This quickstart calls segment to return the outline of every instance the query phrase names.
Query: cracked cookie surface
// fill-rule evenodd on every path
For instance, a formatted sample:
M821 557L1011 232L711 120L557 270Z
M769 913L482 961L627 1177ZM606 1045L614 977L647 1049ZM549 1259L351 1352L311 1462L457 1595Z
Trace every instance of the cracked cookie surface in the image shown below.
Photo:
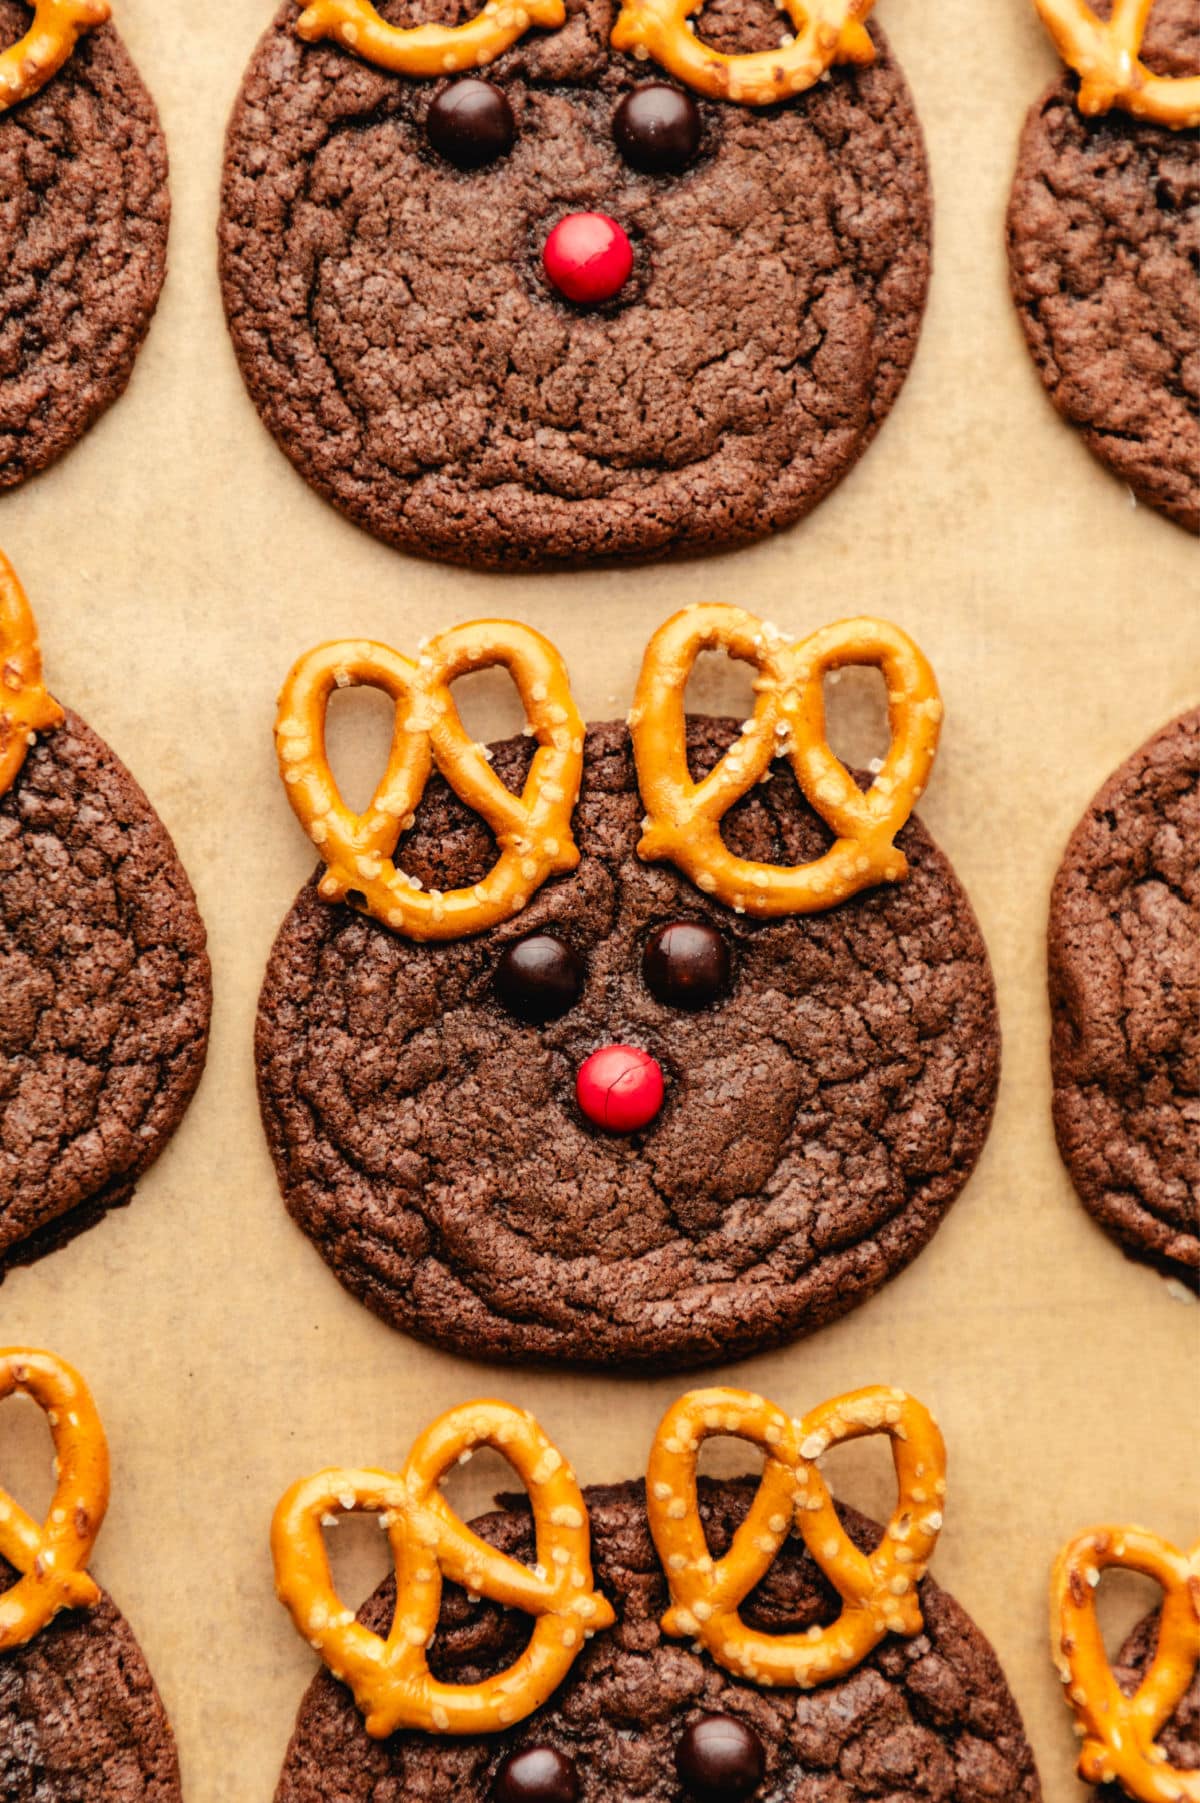
M1013 295L1038 371L1057 408L1137 498L1196 533L1200 527L1200 134L1137 121L1118 110L1088 120L1076 108L1077 79L1069 74L1053 86L1027 116L1008 216L1008 248ZM1200 18L1190 0L1158 0L1143 51L1146 62L1161 75L1178 76L1200 73Z
M513 152L488 168L464 175L436 157L425 142L424 117L443 84L390 76L331 46L310 47L294 35L298 6L285 3L251 63L229 130L220 234L225 307L244 378L264 420L308 482L362 526L399 547L481 567L576 563L736 544L792 523L822 498L857 459L892 406L914 354L929 276L931 205L923 141L904 80L879 31L880 59L868 70L841 69L790 105L765 111L701 101L704 137L697 161L680 176L637 175L613 144L612 115L622 96L656 70L608 50L615 9L610 0L572 0L563 30L527 37L486 71L508 94L518 125ZM587 209L617 216L634 241L635 271L621 299L600 311L579 311L552 295L540 271L541 244L560 216ZM769 0L716 0L697 27L725 51L777 44L782 18ZM393 0L381 9L392 23L458 18L454 0Z
M69 710L64 725L39 737L9 793L0 797L0 1267L30 1261L131 1199L135 1183L158 1155L181 1119L203 1070L211 1005L211 978L204 931L191 888L167 832L137 784L108 747Z
M514 1729L486 1738L455 1740L402 1732L381 1743L369 1739L348 1691L324 1671L303 1700L275 1803L315 1803L336 1794L341 1803L446 1803L488 1799L499 1762L515 1747L549 1743L576 1761L585 1803L683 1803L673 1753L683 1730L708 1711L738 1717L758 1734L766 1752L766 1774L758 1795L801 1803L851 1803L852 1799L910 1798L913 1803L1040 1803L1042 1792L1018 1711L991 1647L956 1602L928 1578L920 1585L925 1631L909 1642L891 1636L848 1677L807 1692L757 1688L723 1671L705 1654L663 1636L657 1624L668 1603L665 1581L647 1528L640 1484L586 1489L596 1581L617 1609L617 1624L591 1640L548 1705ZM528 1618L511 1616L448 1586L431 1662L439 1678L472 1682L512 1660L528 1636ZM761 1631L800 1632L834 1619L841 1604L800 1542L792 1537L743 1609L747 1624ZM749 1505L750 1485L700 1481L701 1511L710 1548L720 1558ZM475 1524L482 1537L521 1560L534 1557L528 1512L512 1506ZM359 1613L373 1632L387 1632L395 1596L390 1577ZM874 1548L882 1530L844 1508L842 1521L861 1548Z
M734 1356L806 1333L870 1295L926 1244L975 1165L989 1126L998 1076L999 1036L990 966L969 902L947 862L915 820L899 836L911 875L823 914L759 924L714 903L671 867L646 865L635 856L642 813L625 726L591 727L575 829L583 860L577 872L541 888L520 916L487 934L448 945L415 945L305 887L276 939L260 999L256 1057L263 1119L286 1205L342 1282L392 1325L476 1357L684 1367ZM589 1126L574 1101L577 1068L598 1045L640 1045L660 1061L668 1086L662 1114L642 1133L616 1138ZM652 931L677 917L710 923L727 938L733 984L717 1006L693 1013L658 1003L643 979L643 948ZM504 946L546 929L569 941L587 968L579 1001L546 1027L520 1025L496 1001L492 977ZM430 888L477 882L495 857L486 828L435 777L399 863ZM725 841L741 855L773 862L810 861L830 842L783 764L725 817ZM739 732L734 721L690 722L692 768L708 770ZM520 738L494 748L494 769L519 789L532 743Z
M43 468L76 442L125 388L155 309L165 273L170 206L167 184L167 153L154 104L112 25L83 35L70 59L40 93L0 116L0 488L11 487ZM0 0L0 44L15 43L29 27L29 8L12 0Z
M1167 725L1120 768L1098 792L1068 845L1052 894L1049 935L1054 1120L1060 1150L1085 1207L1134 1255L1150 1259L1194 1286L1200 1285L1200 709Z

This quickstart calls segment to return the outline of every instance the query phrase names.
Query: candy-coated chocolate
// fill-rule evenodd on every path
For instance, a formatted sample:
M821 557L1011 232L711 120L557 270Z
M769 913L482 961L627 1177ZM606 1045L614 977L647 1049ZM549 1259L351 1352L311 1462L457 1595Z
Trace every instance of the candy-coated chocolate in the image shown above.
M574 1761L556 1749L548 1746L535 1746L522 1749L508 1756L499 1768L493 1792L494 1803L577 1803L580 1793L578 1772Z
M711 925L691 921L674 921L657 930L647 943L642 961L646 984L656 999L668 1006L695 1009L711 1005L727 989L730 972L730 955L724 936Z
M613 137L624 160L639 172L651 174L678 174L694 159L700 146L702 127L699 108L690 95L666 83L650 83L635 89L624 97L617 108L613 120Z
M615 298L627 280L633 267L632 246L623 228L608 215L596 212L568 214L558 222L547 238L543 253L543 265L548 282L565 298L579 305L596 305Z
M511 104L502 90L491 82L476 78L467 78L450 83L434 100L427 115L426 129L430 144L437 153L460 169L477 169L501 158L511 149L515 136L515 122Z
M583 983L583 964L577 953L561 939L549 933L538 933L510 944L500 958L495 975L496 992L503 1006L516 1018L529 1024L540 1024L556 1018L568 1011L578 999Z
M752 1796L762 1782L765 1768L763 1749L758 1736L748 1725L731 1716L713 1714L700 1717L686 1729L676 1748L676 1764L679 1777L688 1795L701 1803L738 1803Z
M648 1125L661 1109L664 1092L664 1081L661 1067L651 1055L640 1048L613 1043L594 1052L580 1068L577 1079L577 1096L581 1110L594 1124L612 1133L634 1132Z

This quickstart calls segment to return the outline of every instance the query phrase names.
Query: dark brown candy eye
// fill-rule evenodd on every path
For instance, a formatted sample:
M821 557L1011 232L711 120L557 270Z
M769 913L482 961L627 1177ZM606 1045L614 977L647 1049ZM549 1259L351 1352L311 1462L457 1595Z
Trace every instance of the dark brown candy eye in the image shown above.
M765 1766L762 1744L754 1731L739 1719L721 1715L706 1715L693 1722L683 1734L676 1748L676 1770L687 1794L699 1803L741 1803L752 1796L762 1782Z
M508 946L500 958L495 974L496 993L505 1009L519 1020L531 1024L545 1023L567 1012L579 998L584 975L582 961L571 947L553 934L543 933L531 935Z
M494 1803L576 1803L580 1793L579 1779L574 1761L557 1750L547 1746L537 1746L524 1749L508 1756L499 1768L493 1792Z
M511 105L502 90L494 84L477 78L469 78L450 83L434 100L427 115L426 128L429 142L436 152L460 169L477 169L509 153L515 138L515 122Z
M730 971L729 950L721 933L706 924L678 920L658 929L646 944L643 963L645 982L655 998L666 1005L681 1008L702 1008L715 1002L728 986Z
M613 123L614 139L623 158L636 170L650 174L679 173L695 158L701 141L701 118L698 106L691 96L665 83L653 83L636 88L621 101L615 112Z

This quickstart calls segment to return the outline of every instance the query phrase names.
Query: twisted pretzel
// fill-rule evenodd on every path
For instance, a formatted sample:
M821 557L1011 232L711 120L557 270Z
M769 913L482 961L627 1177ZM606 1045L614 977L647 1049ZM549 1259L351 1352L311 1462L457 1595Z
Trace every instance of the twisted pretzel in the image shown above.
M1187 1692L1200 1659L1200 1543L1186 1555L1145 1529L1110 1527L1083 1533L1066 1547L1055 1564L1051 1588L1051 1628L1056 1663L1083 1739L1078 1769L1082 1779L1095 1784L1118 1781L1130 1796L1148 1803L1200 1803L1200 1771L1185 1772L1169 1766L1156 1738ZM1157 1581L1164 1592L1156 1652L1146 1676L1132 1697L1124 1696L1112 1674L1096 1616L1095 1593L1101 1571L1112 1566L1135 1570Z
M320 646L300 659L289 674L280 698L275 740L280 769L292 807L328 866L318 888L325 900L338 901L355 891L373 918L416 941L448 940L483 931L523 909L533 892L554 874L573 870L580 861L570 824L582 777L584 728L571 694L566 669L556 649L536 631L513 622L483 621L450 629L425 645L416 664L380 643L341 641ZM410 827L434 762L462 800L484 818L498 843L499 857L485 879L469 888L426 892L392 862L400 835ZM397 704L388 766L366 812L356 815L343 802L325 752L325 717L332 689L359 684L380 688ZM498 664L509 668L538 744L523 792L517 797L492 773L483 750L468 739L448 689L457 676Z
M43 686L41 657L34 618L26 596L9 560L0 551L0 797L7 792L15 781L38 731L60 725L65 715Z
M688 18L700 10L704 0L624 0L611 39L613 47L642 59L650 57L688 86L712 98L754 106L768 106L812 87L834 63L871 64L875 59L875 47L863 23L875 0L781 0L794 26L795 37L777 49L730 55L715 50L689 29Z
M479 14L456 27L428 24L405 30L386 23L370 0L313 0L297 22L296 32L309 43L331 38L361 58L387 70L412 76L435 77L489 65L532 27L556 28L565 24L564 0L486 0Z
M294 1485L276 1509L271 1537L279 1595L300 1631L320 1653L333 1675L350 1685L371 1737L384 1738L401 1726L442 1734L493 1733L520 1721L541 1706L563 1680L589 1635L612 1624L614 1611L593 1586L588 1519L581 1491L569 1466L529 1413L492 1400L457 1407L419 1437L401 1474L369 1470L330 1470ZM437 1628L443 1574L468 1590L535 1617L527 1649L506 1670L473 1686L440 1682L430 1672L426 1653ZM480 1445L490 1445L507 1457L529 1492L535 1525L537 1565L532 1569L502 1554L471 1532L436 1491L445 1473ZM355 1511L378 1512L387 1530L396 1572L396 1610L386 1642L358 1623L334 1591L320 1526L330 1515Z
M728 1387L689 1392L670 1409L658 1428L647 1471L647 1508L651 1531L666 1573L672 1604L662 1620L664 1634L700 1640L720 1666L755 1683L807 1688L843 1675L858 1665L890 1631L911 1638L924 1626L917 1589L940 1534L945 1487L945 1450L940 1432L926 1408L900 1389L866 1388L822 1405L798 1421L758 1395ZM832 1445L881 1432L891 1439L898 1489L897 1506L878 1546L868 1557L855 1547L842 1527L816 1462ZM793 1526L844 1601L836 1622L820 1630L782 1636L755 1632L743 1623L738 1608L768 1571ZM696 1472L699 1447L706 1437L733 1434L761 1447L766 1456L763 1475L747 1516L722 1560L711 1558L699 1513Z
M71 56L80 36L106 22L112 14L108 0L30 0L34 7L34 20L23 37L0 53L0 113L35 94L48 83Z
M88 1388L72 1367L48 1353L22 1348L0 1349L0 1402L19 1390L33 1399L48 1417L55 1449L56 1490L45 1522L39 1527L9 1495L0 1489L0 1554L23 1576L0 1597L0 1653L27 1643L63 1609L89 1607L99 1599L100 1590L84 1569L105 1516L109 1493L109 1462L105 1435Z
M796 644L737 607L702 604L680 611L655 634L647 648L630 723L641 795L648 813L638 854L648 861L672 861L702 889L739 911L763 918L828 909L870 885L902 879L908 864L893 842L927 783L936 752L943 710L933 671L914 642L888 622L864 618L842 621ZM838 837L824 856L806 865L782 867L737 858L721 841L720 819L767 773L774 758L786 753L806 800ZM755 707L741 738L699 784L688 770L684 700L688 678L699 652L717 647L759 669ZM847 664L876 666L887 680L891 744L883 767L865 795L826 743L822 678Z
M1077 104L1082 113L1095 116L1116 107L1178 130L1200 124L1200 76L1174 78L1157 75L1140 60L1139 53L1155 0L1114 0L1109 21L1098 18L1087 0L1035 0L1038 12L1063 60L1081 77Z

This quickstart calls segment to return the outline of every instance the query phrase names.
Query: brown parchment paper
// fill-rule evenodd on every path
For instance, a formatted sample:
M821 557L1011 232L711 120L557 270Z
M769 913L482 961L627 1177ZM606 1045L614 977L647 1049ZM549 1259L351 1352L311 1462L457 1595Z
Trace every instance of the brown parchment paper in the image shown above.
M949 710L941 757L922 812L972 893L995 962L1005 1035L1004 1079L994 1131L978 1172L925 1255L877 1298L813 1340L724 1372L796 1410L872 1380L905 1385L937 1409L952 1451L947 1524L934 1569L994 1641L1027 1718L1049 1803L1077 1800L1070 1727L1049 1662L1045 1592L1053 1552L1074 1531L1106 1518L1141 1520L1185 1545L1198 1531L1198 1310L1123 1258L1083 1213L1058 1162L1050 1122L1043 937L1049 884L1069 831L1102 778L1171 714L1200 698L1200 612L1193 541L1131 500L1057 420L1033 371L1008 297L1002 222L1021 118L1056 68L1027 0L932 9L918 0L881 0L879 10L915 89L932 156L937 204L935 281L917 364L892 418L860 467L803 526L755 549L673 568L515 579L469 575L403 558L358 533L308 492L264 431L242 389L221 317L213 246L224 120L274 0L207 0L195 7L117 0L119 23L161 107L171 149L175 212L167 292L128 395L63 464L0 502L0 535L39 611L49 683L121 752L169 824L198 891L215 957L216 1009L209 1070L187 1121L129 1209L0 1289L0 1341L48 1345L78 1364L93 1384L114 1449L114 1504L92 1568L133 1620L177 1729L188 1803L263 1803L271 1797L294 1712L316 1663L273 1598L266 1534L272 1506L291 1479L329 1462L395 1462L432 1412L488 1391L531 1405L588 1481L640 1474L657 1418L684 1383L490 1371L425 1349L386 1329L347 1296L284 1213L258 1126L250 1049L256 990L273 935L312 861L275 777L270 729L277 685L295 653L324 636L367 633L411 649L420 634L486 612L512 612L552 635L566 656L587 718L625 712L649 630L692 599L738 601L800 631L861 608L890 614L918 637L937 668ZM0 1424L0 1479L40 1503L48 1491L35 1412L13 1403ZM890 1509L885 1463L850 1453L832 1476L846 1497L877 1513ZM338 716L342 762L364 783L382 742L377 712ZM382 1538L341 1528L339 1568L355 1601L382 1567ZM505 689L484 677L464 691L469 720L480 736L513 728ZM705 670L699 704L741 706L742 678ZM1118 1626L1149 1599L1119 1584L1109 1612ZM465 1507L484 1498L482 1463L455 1494Z

